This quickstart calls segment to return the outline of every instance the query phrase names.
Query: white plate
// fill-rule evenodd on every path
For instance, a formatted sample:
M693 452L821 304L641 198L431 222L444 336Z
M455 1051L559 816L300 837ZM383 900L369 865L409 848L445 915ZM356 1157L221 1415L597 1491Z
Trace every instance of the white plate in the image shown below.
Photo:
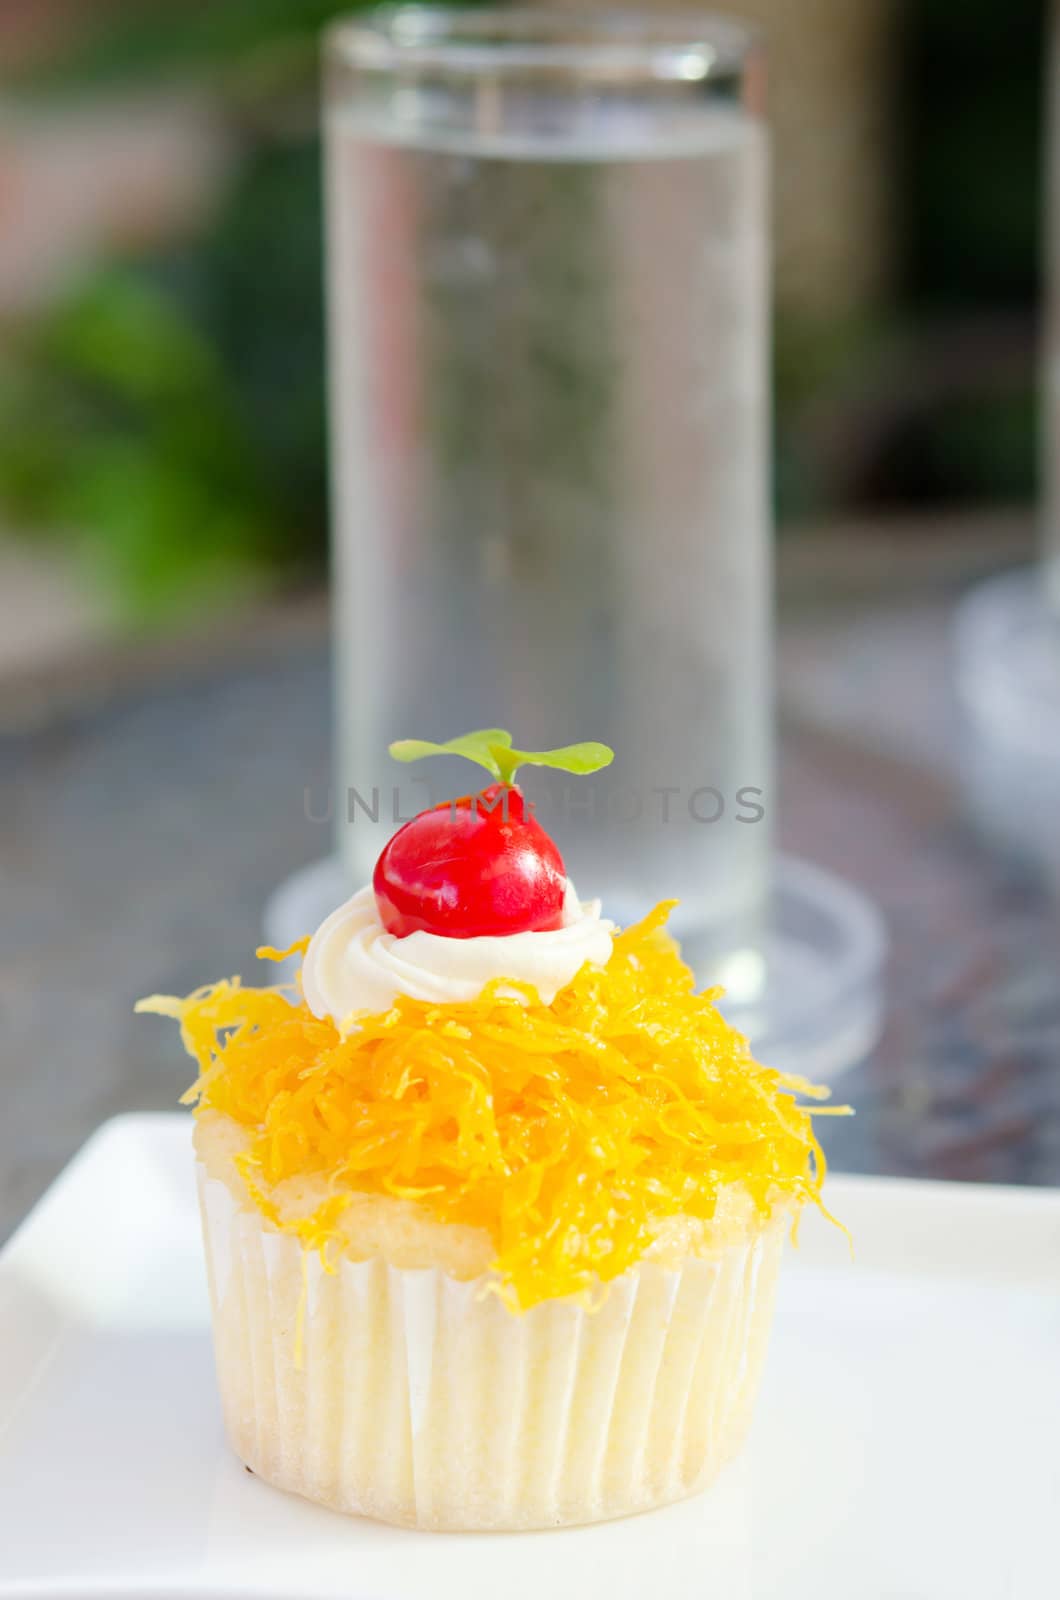
M800 1600L1037 1600L1056 1591L1055 1536L1060 1490L1060 1193L834 1178L830 1200L858 1243L853 1263L841 1235L812 1218L786 1266L767 1376L749 1449L709 1493L676 1507L596 1528L530 1535L426 1535L339 1517L275 1491L246 1473L224 1446L212 1376L208 1321L185 1118L122 1117L99 1130L0 1257L0 1596L268 1597L359 1600L538 1599L736 1600L764 1596Z

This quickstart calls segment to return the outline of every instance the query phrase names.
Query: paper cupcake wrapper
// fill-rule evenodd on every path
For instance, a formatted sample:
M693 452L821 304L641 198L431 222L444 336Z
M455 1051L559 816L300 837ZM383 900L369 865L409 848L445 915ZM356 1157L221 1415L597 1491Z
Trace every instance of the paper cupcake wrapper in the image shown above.
M317 1256L237 1203L228 1187L199 1168L199 1182L213 1312L217 1371L227 1431L238 1455L258 1476L342 1512L434 1529L538 1528L592 1522L667 1503L701 1489L738 1449L746 1429L765 1349L786 1225L780 1218L713 1259L690 1258L676 1271L646 1262L613 1283L601 1308L588 1311L572 1299L546 1302L516 1316L477 1280L461 1283L438 1271L397 1269L379 1258L359 1263L344 1258L330 1275Z

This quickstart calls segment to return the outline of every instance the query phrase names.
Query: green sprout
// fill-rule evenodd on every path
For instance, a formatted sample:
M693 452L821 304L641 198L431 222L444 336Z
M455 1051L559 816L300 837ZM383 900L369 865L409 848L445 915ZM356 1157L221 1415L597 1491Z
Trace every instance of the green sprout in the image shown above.
M525 765L550 768L580 775L593 773L609 765L615 753L605 744L589 741L540 752L529 752L513 748L511 735L507 730L492 728L474 731L442 743L411 739L399 740L390 744L389 751L393 758L402 762L410 762L434 755L460 755L485 768L496 781L510 786L519 767Z

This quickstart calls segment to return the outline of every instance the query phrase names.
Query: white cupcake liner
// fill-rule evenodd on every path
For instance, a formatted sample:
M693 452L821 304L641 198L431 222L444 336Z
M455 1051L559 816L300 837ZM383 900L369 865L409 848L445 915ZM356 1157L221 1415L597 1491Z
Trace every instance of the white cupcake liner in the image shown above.
M343 1258L332 1275L293 1237L277 1231L200 1165L199 1182L213 1312L217 1370L227 1431L238 1456L264 1480L343 1512L432 1529L517 1529L587 1523L661 1505L702 1489L739 1447L746 1430L766 1344L786 1223L782 1216L712 1259L691 1257L673 1271L647 1261L612 1284L601 1308L590 1312L571 1299L546 1302L515 1316L477 1280L461 1283L435 1269L401 1270L378 1258L359 1263Z

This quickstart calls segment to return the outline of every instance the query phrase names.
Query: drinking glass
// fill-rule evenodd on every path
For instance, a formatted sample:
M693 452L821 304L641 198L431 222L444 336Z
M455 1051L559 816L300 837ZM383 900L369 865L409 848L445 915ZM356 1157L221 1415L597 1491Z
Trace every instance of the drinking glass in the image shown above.
M364 882L395 819L476 785L466 764L442 762L415 778L385 755L394 737L442 740L475 727L504 726L528 750L597 738L615 747L614 767L590 780L526 771L526 785L582 893L602 896L607 913L625 923L665 896L681 899L673 924L697 970L748 993L758 984L772 817L771 605L768 390L768 158L761 53L743 28L715 17L394 8L337 23L328 35L325 120L340 853L354 882Z

